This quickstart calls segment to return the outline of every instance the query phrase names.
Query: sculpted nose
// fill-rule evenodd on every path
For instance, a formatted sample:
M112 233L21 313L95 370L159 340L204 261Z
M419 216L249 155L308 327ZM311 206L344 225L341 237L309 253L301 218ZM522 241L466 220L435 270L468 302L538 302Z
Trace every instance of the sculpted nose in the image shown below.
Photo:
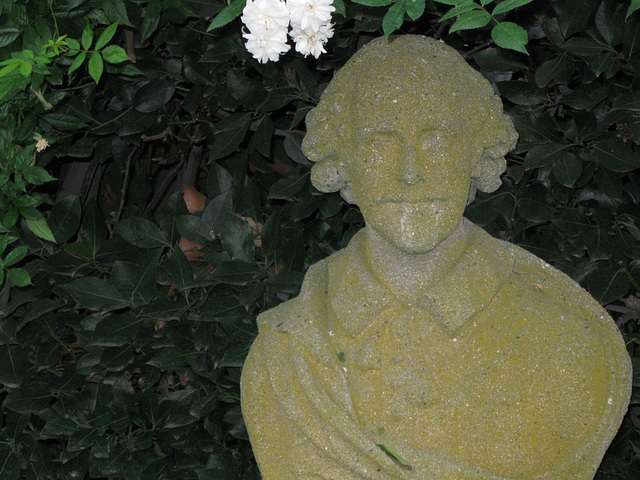
M424 176L420 173L416 166L416 160L415 158L416 150L417 149L413 148L405 153L405 157L403 162L400 180L404 183L408 185L414 185L419 183L425 180Z

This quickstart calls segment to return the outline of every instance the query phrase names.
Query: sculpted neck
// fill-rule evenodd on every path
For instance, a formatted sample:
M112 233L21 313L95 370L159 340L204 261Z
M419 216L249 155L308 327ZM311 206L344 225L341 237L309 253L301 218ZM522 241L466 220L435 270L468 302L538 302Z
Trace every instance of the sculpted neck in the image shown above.
M380 235L377 231L370 227L366 227L366 243L367 257L374 272L381 281L394 293L410 297L417 297L429 290L430 286L442 279L457 262L466 249L473 231L474 225L463 218L457 229L446 239L426 253L414 254L408 253L400 249Z

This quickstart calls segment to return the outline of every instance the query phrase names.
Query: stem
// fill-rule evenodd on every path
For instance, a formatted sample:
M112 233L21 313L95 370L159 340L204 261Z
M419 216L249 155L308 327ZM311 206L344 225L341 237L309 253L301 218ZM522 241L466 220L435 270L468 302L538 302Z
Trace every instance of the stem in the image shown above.
M53 19L55 30L55 36L58 37L60 36L56 17L54 12L53 9L51 0L47 0L48 5Z

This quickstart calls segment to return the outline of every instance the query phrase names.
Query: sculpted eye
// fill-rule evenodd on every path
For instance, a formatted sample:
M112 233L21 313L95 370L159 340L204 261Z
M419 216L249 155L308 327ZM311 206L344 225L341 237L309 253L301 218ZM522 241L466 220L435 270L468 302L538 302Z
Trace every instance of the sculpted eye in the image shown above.
M435 131L434 132L430 132L424 135L421 140L420 145L423 151L430 156L444 157L453 140L449 134Z
M360 142L359 155L362 162L367 163L392 163L398 160L401 150L401 143L400 139L396 134L380 132L376 132L365 136Z

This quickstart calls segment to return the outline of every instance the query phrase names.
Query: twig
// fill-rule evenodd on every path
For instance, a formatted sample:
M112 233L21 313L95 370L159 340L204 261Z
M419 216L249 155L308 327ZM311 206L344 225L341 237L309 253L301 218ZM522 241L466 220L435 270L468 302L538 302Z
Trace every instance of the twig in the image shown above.
M158 188L154 196L147 206L147 211L152 212L156 209L158 205L163 198L166 190L173 181L177 175L177 173L183 166L185 161L183 155L179 162L167 175L163 181Z
M131 161L137 150L137 147L132 150L127 159L125 170L125 175L121 192L121 198L119 207L118 212L115 218L115 222L119 221L123 211L127 193L129 181L131 166Z

